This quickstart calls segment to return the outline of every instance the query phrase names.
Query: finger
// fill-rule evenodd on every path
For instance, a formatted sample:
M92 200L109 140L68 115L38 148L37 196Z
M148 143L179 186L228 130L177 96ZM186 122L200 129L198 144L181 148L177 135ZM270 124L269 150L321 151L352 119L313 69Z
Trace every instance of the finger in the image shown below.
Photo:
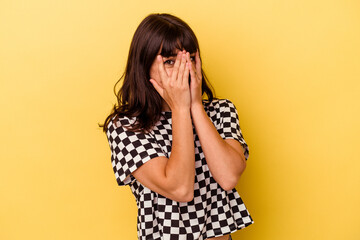
M185 65L184 76L183 74L182 80L182 84L187 84L188 86L189 82L188 84L189 78L189 76L190 66L191 68L190 64L192 63L186 62Z
M191 63L190 72L191 80L191 84L192 86L195 82L196 80L197 82L196 73L195 75L195 70L192 64Z
M174 66L171 76L171 79L176 80L177 78L178 73L178 69L180 65L181 60L182 52L179 51L177 55L177 56Z
M160 76L162 81L167 81L168 77L168 76L165 70L163 60L161 55L157 55L158 68Z
M178 72L179 70L178 75L178 79L182 79L184 72L186 64L186 56L188 53L185 55L186 54L182 54L180 66Z
M190 58L190 54L188 55L187 56L187 63L189 67L190 77L192 78L191 81L192 82L194 78L194 82L196 80L195 76L196 77L195 73L196 75L195 70L193 64Z
M186 58L187 62L191 63L190 54L189 52L187 55L186 53Z
M196 72L199 77L202 78L201 67L201 62L199 54L199 53L198 49L195 56L195 60L196 64L195 63L196 68Z
M163 88L158 84L156 80L152 79L150 79L150 81L154 87L156 91L160 94L161 97L163 97Z

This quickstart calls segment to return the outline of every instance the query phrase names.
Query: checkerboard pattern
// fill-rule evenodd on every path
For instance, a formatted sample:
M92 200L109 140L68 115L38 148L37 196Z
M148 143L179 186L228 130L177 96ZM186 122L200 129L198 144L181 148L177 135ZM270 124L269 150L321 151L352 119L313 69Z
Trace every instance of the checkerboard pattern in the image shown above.
M189 202L177 202L167 198L147 188L134 178L131 173L145 163L153 158L161 156L169 157L171 153L172 134L171 119L171 112L163 112L163 115L151 132L147 134L129 131L125 128L136 120L124 117L115 122L110 122L108 126L107 135L111 151L111 161L118 185L129 185L137 203L138 211L137 223L138 239L145 240L149 239L156 240L199 240L226 235L246 227L254 222L235 188L229 191L224 191L214 179L207 165L195 128L193 129L195 142L195 163L196 173L194 185L194 199ZM216 99L211 102L204 101L204 109L223 139L237 139L243 147L246 160L249 156L249 149L244 139L240 128L237 111L233 103L226 99Z

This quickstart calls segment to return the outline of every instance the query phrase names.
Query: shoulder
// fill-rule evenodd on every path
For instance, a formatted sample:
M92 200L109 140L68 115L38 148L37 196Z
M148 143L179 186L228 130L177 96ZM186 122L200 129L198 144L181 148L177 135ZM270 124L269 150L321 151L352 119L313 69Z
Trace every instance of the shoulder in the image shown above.
M222 112L229 108L235 108L235 106L231 100L227 99L213 99L211 102L207 100L203 100L204 109L207 111L211 112L214 111L218 111Z
M131 126L135 121L136 120L135 118L131 118L124 116L114 115L110 120L107 126L107 132L108 138L111 134L125 132L127 127Z
M236 112L236 110L233 103L228 99L213 99L211 102L207 100L203 100L203 103L204 109L208 116L216 127L218 129L222 127L222 123L231 116L233 112Z

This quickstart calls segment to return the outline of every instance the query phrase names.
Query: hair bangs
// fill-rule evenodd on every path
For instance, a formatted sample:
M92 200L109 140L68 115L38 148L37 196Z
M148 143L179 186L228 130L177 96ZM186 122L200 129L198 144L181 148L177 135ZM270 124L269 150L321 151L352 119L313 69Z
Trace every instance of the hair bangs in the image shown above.
M164 36L162 43L162 48L160 54L161 55L165 57L175 56L177 55L177 51L175 50L180 50L180 51L184 49L187 51L191 54L196 52L198 48L198 44L196 40L195 36L192 36L193 34L183 29L182 30L173 28L171 28Z

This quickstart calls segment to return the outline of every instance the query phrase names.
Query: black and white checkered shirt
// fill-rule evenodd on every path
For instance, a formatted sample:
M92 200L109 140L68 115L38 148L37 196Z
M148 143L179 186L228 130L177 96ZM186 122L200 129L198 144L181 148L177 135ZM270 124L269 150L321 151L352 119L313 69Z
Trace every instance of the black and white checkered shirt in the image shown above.
M129 185L136 199L138 210L137 225L138 239L145 240L200 240L225 235L246 227L254 222L238 193L235 188L229 191L224 191L214 179L209 169L197 135L194 127L195 149L195 163L196 173L194 185L194 199L189 202L177 202L167 198L147 188L134 178L131 173L145 163L153 158L161 156L170 157L172 140L172 125L171 112L163 112L163 116L150 133L146 134L128 131L122 126L131 124L135 121L126 117L121 118L114 124L111 120L108 126L107 135L111 151L111 159L113 168L118 185ZM204 104L204 108L220 135L224 139L237 139L244 148L244 153L247 161L249 154L249 149L243 137L239 124L237 111L232 102L226 99L215 99L210 103Z

